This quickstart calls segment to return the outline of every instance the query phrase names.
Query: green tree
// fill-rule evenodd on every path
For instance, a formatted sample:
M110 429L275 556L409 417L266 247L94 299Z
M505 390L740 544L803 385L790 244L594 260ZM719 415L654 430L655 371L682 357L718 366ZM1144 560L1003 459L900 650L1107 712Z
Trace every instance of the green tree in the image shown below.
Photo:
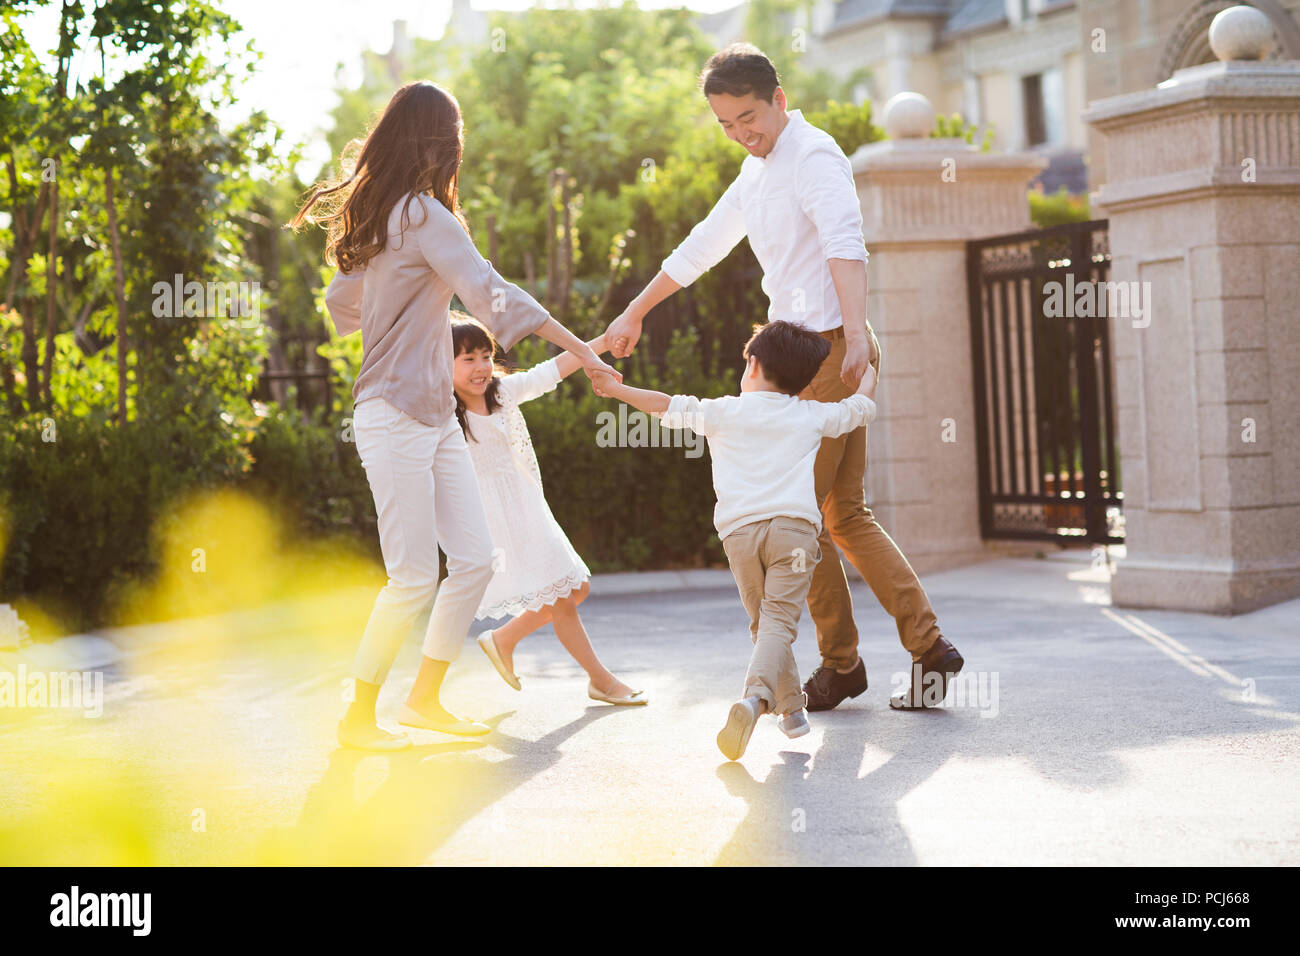
M172 500L191 489L236 481L248 471L250 430L256 418L249 401L266 348L261 325L221 308L156 310L157 283L256 281L245 253L246 216L260 189L250 169L276 170L275 130L258 114L232 128L221 128L216 115L237 97L237 78L253 65L232 42L238 24L207 2L112 0L88 3L64 1L47 59L24 36L23 14L48 3L13 5L1 15L0 152L6 167L0 191L0 255L6 298L0 318L1 338L0 539L6 543L0 593L45 595L77 621L98 621L118 587L154 567L149 534ZM69 69L76 50L80 69Z

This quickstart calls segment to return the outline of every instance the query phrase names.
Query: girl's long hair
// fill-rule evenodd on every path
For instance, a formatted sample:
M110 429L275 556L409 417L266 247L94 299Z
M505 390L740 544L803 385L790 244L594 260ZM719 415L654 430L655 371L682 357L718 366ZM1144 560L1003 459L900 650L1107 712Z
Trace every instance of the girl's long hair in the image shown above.
M481 323L467 314L453 309L451 316L452 347L453 360L466 352L471 352L481 349L487 350L494 358L494 372L485 393L485 400L489 415L502 406L499 399L500 376L508 372L506 368L495 359L498 353L498 346L491 332ZM455 414L464 434L468 439L477 441L472 433L468 423L466 406L459 394L455 394Z
M469 231L459 206L458 173L463 153L463 125L459 105L450 92L427 80L408 83L396 91L373 128L364 139L349 141L341 158L344 179L317 183L289 226L296 230L305 222L327 226L326 261L346 274L362 267L387 245L389 216L397 203L405 199L401 230L409 225L409 204L418 193L436 198Z

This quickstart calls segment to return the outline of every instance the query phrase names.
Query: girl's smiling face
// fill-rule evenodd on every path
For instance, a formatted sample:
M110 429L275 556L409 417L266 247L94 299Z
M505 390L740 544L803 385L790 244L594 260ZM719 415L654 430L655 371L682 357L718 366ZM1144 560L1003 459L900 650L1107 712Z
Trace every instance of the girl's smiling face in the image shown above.
M481 348L462 352L455 357L453 372L453 386L455 391L469 396L484 396L494 371L492 354L489 350Z

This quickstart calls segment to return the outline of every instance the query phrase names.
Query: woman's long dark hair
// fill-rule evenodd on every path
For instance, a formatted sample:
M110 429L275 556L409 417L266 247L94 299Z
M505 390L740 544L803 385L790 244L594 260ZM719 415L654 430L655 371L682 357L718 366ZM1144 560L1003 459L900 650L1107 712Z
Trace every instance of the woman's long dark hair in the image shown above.
M498 346L491 332L481 323L467 314L453 310L451 314L452 349L453 361L463 353L476 351L480 349L487 350L494 358L494 372L485 393L485 400L489 415L502 406L499 399L500 376L508 372L506 368L495 359L498 353ZM471 440L477 441L469 427L465 405L459 394L455 394L455 414L464 434Z
M326 261L346 274L362 267L387 245L389 217L395 205L405 198L401 229L409 225L409 203L418 193L438 199L469 232L459 205L457 175L463 154L463 125L459 105L450 92L427 80L408 83L396 91L373 128L364 139L348 142L341 159L345 179L317 184L289 225L296 230L305 222L327 225Z

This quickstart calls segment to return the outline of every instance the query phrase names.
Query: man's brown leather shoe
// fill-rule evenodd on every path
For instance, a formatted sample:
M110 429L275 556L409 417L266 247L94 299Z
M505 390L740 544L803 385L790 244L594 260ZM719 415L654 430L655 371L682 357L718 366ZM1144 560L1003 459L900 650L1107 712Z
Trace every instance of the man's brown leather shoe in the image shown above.
M965 661L955 647L943 637L939 637L920 659L913 663L910 688L890 697L890 708L908 710L940 706L946 697L950 678L961 671Z
M823 711L832 709L847 698L856 697L867 689L868 683L863 661L860 657L855 667L847 673L841 674L833 668L822 665L816 668L805 683L804 690L807 700L807 711Z

